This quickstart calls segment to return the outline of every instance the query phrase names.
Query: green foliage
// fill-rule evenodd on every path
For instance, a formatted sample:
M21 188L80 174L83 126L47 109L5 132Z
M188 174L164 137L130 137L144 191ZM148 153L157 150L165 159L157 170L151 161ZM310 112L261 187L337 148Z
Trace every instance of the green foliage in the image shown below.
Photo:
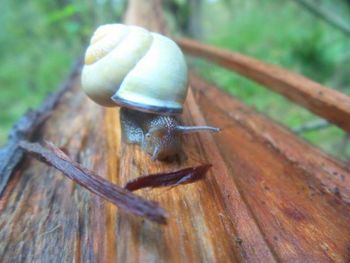
M265 1L254 0L246 1L235 0L230 2L231 9L227 9L227 4L218 1L206 4L204 18L211 17L215 12L216 16L215 24L210 20L203 21L207 37L205 41L216 46L240 52L270 63L279 65L304 75L319 82L350 94L350 76L349 72L350 60L350 39L345 37L342 33L310 14L300 6L292 2L278 1L269 0ZM215 81L228 92L235 96L281 123L291 128L319 119L319 118L308 111L290 102L283 97L266 89L260 85L219 67L214 66L203 61L190 61L199 68L203 75ZM335 127L331 127L320 131L307 132L302 134L305 139L334 155L341 158L346 158L340 149L345 135L343 131Z
M116 22L120 18L125 6L124 1L91 1L87 2L82 0L70 1L41 1L37 0L31 1L24 1L4 0L1 4L2 13L0 20L2 27L0 31L0 109L0 144L5 141L9 130L15 121L29 108L36 108L49 91L57 89L59 83L63 81L75 60L80 56L88 40L96 26L103 23Z

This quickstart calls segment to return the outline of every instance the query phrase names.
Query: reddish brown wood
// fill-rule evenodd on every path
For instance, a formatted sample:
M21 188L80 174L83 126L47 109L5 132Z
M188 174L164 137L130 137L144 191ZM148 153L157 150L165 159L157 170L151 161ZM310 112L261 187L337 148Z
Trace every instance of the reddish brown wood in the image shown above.
M207 59L235 72L247 77L284 96L296 103L308 109L314 113L324 118L348 132L350 132L350 97L333 89L323 86L309 79L276 66L268 64L250 57L234 52L217 48L188 39L180 39L176 41L186 53Z
M194 88L204 94L223 112L242 126L250 130L251 133L257 134L266 145L282 155L291 163L296 165L298 169L302 169L309 172L311 176L318 179L321 187L324 191L335 194L346 203L350 203L350 183L349 168L343 163L332 158L325 153L314 147L302 140L296 139L292 132L281 126L273 122L268 118L255 112L234 98L228 96L213 85L206 82L193 72L190 77L191 82ZM226 123L222 128L229 127ZM221 98L216 101L215 98Z
M194 88L194 95L188 103L196 101L199 108L198 116L193 116L197 121L202 113L206 121L223 128L221 135L214 137L213 145L217 147L218 151L217 155L221 156L226 169L231 173L225 177L221 171L217 173L215 177L220 183L223 193L230 183L235 184L241 195L239 199L246 204L259 228L258 232L262 233L267 246L272 250L274 256L284 262L347 262L350 258L350 250L348 245L350 241L350 208L348 204L350 172L347 168L310 145L294 137L292 133L256 113L236 100L227 96L213 86L192 75L191 82ZM233 204L229 193L223 196L228 208ZM213 139L205 133L199 136L208 142ZM233 191L231 187L226 192Z

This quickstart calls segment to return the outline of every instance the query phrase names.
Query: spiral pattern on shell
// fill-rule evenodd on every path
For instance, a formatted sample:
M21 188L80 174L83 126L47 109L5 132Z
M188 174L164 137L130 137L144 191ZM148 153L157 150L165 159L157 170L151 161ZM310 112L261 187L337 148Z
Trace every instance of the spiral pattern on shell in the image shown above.
M140 27L117 24L109 24L98 27L91 39L90 44L85 55L85 64L82 73L82 86L87 95L96 102L104 106L123 106L149 112L153 112L163 114L173 114L180 113L187 94L187 66L183 55L176 43L166 37L156 33L150 32Z

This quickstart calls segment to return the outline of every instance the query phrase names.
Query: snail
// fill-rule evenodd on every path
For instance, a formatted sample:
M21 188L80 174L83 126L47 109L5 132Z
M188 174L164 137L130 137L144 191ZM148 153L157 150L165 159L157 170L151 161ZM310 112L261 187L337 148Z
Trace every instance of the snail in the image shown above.
M188 87L188 70L183 54L174 41L160 34L148 31L140 27L120 24L107 24L99 27L93 35L85 54L85 60L81 78L82 87L86 94L95 102L103 106L110 107L117 106L121 107L120 117L123 141L140 145L143 150L151 155L152 160L165 160L177 155L181 150L181 135L194 132L205 131L218 132L218 128L207 126L184 126L180 124L180 116L187 93Z

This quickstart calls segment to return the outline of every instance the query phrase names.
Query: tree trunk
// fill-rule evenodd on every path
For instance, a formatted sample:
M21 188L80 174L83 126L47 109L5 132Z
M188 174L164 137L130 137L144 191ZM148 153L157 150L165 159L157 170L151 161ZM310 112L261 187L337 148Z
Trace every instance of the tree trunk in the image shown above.
M192 37L197 39L201 39L203 37L202 22L202 0L191 0L189 1L190 9L190 14L188 19L188 23L187 34Z

